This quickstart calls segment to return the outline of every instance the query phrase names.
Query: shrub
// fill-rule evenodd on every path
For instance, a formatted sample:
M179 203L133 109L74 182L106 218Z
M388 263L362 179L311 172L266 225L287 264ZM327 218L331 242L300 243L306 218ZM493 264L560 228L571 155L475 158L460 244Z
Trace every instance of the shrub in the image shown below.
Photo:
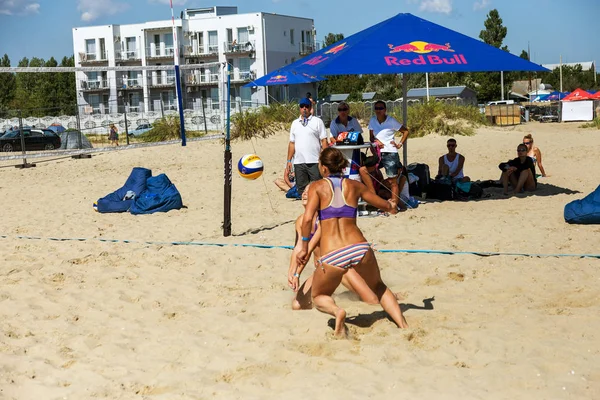
M231 139L235 140L239 139L244 140L249 140L255 137L265 138L275 133L279 124L273 123L261 110L247 109L231 115Z
M421 137L433 133L437 133L441 135L450 136L464 135L467 136L474 134L474 128L487 124L484 114L480 113L479 108L472 106L463 106L450 103L434 101L409 105L408 110L408 126L411 132L411 137ZM393 114L398 120L402 121L402 114L401 110L394 110Z
M597 118L588 123L583 124L578 127L582 128L593 128L600 129L600 117Z

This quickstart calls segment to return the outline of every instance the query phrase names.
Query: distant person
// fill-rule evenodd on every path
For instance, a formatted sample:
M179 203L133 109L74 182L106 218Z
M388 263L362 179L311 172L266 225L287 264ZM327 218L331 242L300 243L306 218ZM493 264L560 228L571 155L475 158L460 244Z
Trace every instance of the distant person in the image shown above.
M316 108L316 102L312 97L311 93L309 92L306 93L306 98L310 100L312 106L311 109L311 115L314 115Z
M312 102L307 98L302 98L299 103L301 116L292 122L288 147L286 169L288 173L294 170L298 192L298 196L301 197L307 185L311 182L321 179L318 165L319 155L322 149L328 148L326 127L321 119L311 114L312 106Z
M287 167L284 171L283 178L277 178L274 182L276 186L286 193L286 198L299 198L297 191L295 176L294 172L288 172Z
M542 154L538 147L535 146L533 138L531 134L529 134L523 137L523 144L527 146L528 151L527 155L532 159L534 163L539 169L543 178L547 176L545 172L544 168L542 164Z
M457 144L456 140L450 137L447 142L448 153L440 157L439 160L438 177L447 177L451 179L453 183L458 182L469 182L470 178L464 175L463 171L465 160L464 156L456 152Z
M377 101L374 105L375 115L371 118L368 126L370 133L370 141L375 142L381 151L381 161L380 165L385 168L388 184L392 191L393 199L398 199L400 190L397 182L397 178L403 168L399 156L398 151L406 142L409 132L405 126L394 118L386 114L386 104L382 101ZM396 132L400 132L402 136L399 142L395 141Z
M335 120L331 122L330 127L330 132L334 141L336 140L339 133L344 132L358 132L359 134L358 140L357 144L361 145L365 143L362 134L363 130L357 118L352 117L349 115L350 111L349 105L345 102L341 102L338 106L338 115Z
M509 182L513 189L513 194L517 194L523 191L534 191L537 186L535 167L533 160L527 155L527 146L523 144L519 144L517 148L518 157L505 163L500 163L499 168L503 171L501 178L504 190L504 195L508 195L508 188Z
M110 144L112 144L116 146L119 146L118 141L118 131L115 125L113 124L110 125L109 140Z

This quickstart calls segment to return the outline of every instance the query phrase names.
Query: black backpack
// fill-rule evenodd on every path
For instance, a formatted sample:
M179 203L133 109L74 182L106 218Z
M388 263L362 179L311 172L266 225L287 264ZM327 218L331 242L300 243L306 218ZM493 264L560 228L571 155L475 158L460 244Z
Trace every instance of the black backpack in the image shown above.
M479 184L471 182L470 191L466 192L458 187L455 187L454 194L454 199L456 200L465 201L482 198L484 192L482 187Z
M409 185L409 192L411 196L422 196L422 192L427 192L428 187L431 182L429 167L427 164L417 163L412 163L407 166L407 172L413 174L419 178L418 181L414 182Z
M453 200L455 193L455 186L449 183L439 180L433 180L428 186L426 190L426 195L427 199L448 200Z

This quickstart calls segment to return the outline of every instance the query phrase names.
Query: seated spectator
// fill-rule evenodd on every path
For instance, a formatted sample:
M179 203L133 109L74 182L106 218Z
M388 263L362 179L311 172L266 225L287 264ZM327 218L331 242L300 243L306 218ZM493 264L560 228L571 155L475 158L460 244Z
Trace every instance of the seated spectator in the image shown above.
M359 174L363 183L366 185L369 190L385 200L391 199L393 195L392 189L389 181L385 179L378 165L379 161L378 156L370 156L365 159L364 165L359 170ZM406 205L410 199L410 195L408 189L406 169L402 168L401 173L397 176L396 181L400 195L400 199L396 199L400 211L406 210Z
M464 175L463 170L465 161L465 157L456 152L457 143L455 139L451 138L447 140L448 153L439 158L438 178L447 177L451 179L453 183L460 182L469 182L470 178Z
M535 146L533 138L531 134L529 134L523 137L523 144L527 146L528 150L527 155L532 159L534 163L539 169L542 177L546 177L546 173L542 164L542 156L541 152L538 147Z
M285 169L283 178L278 178L274 180L275 185L281 189L282 191L286 192L286 198L300 198L297 191L294 172L292 171L288 173Z
M357 144L361 145L364 144L364 140L362 136L363 129L357 119L350 116L348 111L350 110L349 105L345 102L341 102L338 106L338 116L335 120L331 122L330 126L330 130L332 137L332 143L335 144L338 134L342 132L358 132L359 134Z
M513 189L513 193L516 194L522 192L523 190L530 191L536 190L537 184L535 166L532 159L527 156L527 146L520 143L517 149L518 157L505 163L501 163L499 167L503 172L501 177L505 195L508 195L508 188L509 182Z

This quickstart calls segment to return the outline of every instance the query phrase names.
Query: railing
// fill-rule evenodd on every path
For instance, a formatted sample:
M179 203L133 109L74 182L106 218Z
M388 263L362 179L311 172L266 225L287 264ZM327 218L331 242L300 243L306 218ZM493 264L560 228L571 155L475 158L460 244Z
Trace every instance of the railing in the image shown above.
M313 53L319 50L320 50L320 43L316 42L316 46L314 42L302 42L300 43L299 44L299 54L303 56Z
M109 89L108 80L104 79L106 80L81 80L81 86L82 90L100 90Z
M123 61L124 60L140 60L140 56L138 51L136 50L129 50L125 51L119 51L115 52L115 59Z
M217 45L208 45L208 54L218 54L219 50L219 46Z
M122 79L124 78L118 78L117 81L117 87L120 88L141 88L142 86L142 80L138 78L128 78Z
M186 84L191 85L208 84L213 83L217 84L219 81L219 74L213 74L192 73L187 76L186 80Z
M79 57L80 63L91 62L98 62L107 61L107 56L105 50L104 52L96 53L89 53L81 52L79 53Z
M243 42L238 43L237 41L229 42L224 42L224 52L229 54L236 53L240 54L244 54L255 51L255 40Z
M194 47L190 45L186 46L184 46L183 55L188 57L192 56L192 57L196 56L200 56L204 55L205 48L204 45L199 45L194 50Z
M173 57L174 55L174 50L175 50L173 46L161 48L160 46L158 47L147 47L146 50L146 56L149 58L160 58Z
M250 71L238 71L237 76L234 73L234 80L239 81L249 81L254 79L256 77L255 76L254 72Z
M165 76L161 75L156 75L154 76L149 76L148 79L148 86L167 86L174 85L176 80L174 75L169 75Z

